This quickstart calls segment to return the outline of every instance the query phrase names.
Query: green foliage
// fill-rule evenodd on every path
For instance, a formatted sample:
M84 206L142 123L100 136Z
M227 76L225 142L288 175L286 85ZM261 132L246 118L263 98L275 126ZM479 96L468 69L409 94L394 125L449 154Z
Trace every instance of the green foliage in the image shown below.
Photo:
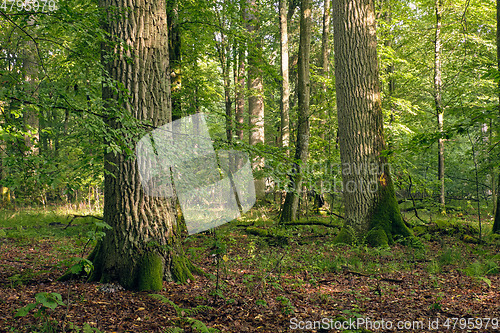
M282 309L281 310L284 315L290 315L294 313L295 311L295 309L293 305L289 299L283 296L278 296L276 299L276 301L280 302L281 304Z
M102 333L99 329L94 327L90 326L90 324L86 323L81 327L70 322L69 324L68 322L69 329L77 333Z
M219 332L219 330L212 328L208 328L204 323L199 320L190 317L203 312L214 310L211 306L199 305L194 308L182 308L177 305L173 302L164 296L159 294L149 294L149 296L162 302L168 304L174 308L176 312L178 317L181 317L184 321L188 323L195 332L208 333ZM165 332L180 332L184 331L177 328L170 328Z
M15 315L17 317L23 317L27 315L34 309L38 309L34 315L35 318L39 319L42 323L41 328L42 332L56 332L57 323L49 318L48 310L53 310L59 306L63 306L67 305L63 303L61 294L55 293L51 293L43 292L35 294L35 302L27 305L19 309L18 310Z

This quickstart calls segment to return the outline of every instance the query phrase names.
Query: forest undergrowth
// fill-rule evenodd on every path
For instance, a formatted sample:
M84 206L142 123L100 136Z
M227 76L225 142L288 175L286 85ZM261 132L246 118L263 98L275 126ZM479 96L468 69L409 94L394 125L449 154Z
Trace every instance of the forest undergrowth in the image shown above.
M361 239L357 245L334 244L333 239L340 229L341 220L314 214L291 226L279 226L274 211L260 208L214 231L190 236L184 240L185 250L192 262L206 273L185 284L166 282L162 291L153 293L127 291L115 284L86 283L84 279L61 282L56 280L69 269L76 271L91 271L92 265L84 260L104 230L101 220L90 217L73 219L73 214L87 215L93 212L30 210L3 210L0 215L0 332L303 332L367 332L390 331L400 332L463 331L486 331L499 329L500 238L490 234L492 220L484 220L480 244L476 217L451 214L434 219L431 223L418 222L410 213L405 217L418 239L405 247L399 242L389 248L372 248L364 245Z

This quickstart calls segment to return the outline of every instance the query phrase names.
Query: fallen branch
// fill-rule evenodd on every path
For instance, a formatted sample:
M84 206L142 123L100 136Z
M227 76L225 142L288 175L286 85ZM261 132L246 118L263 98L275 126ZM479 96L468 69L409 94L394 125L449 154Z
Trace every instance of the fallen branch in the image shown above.
M73 217L68 224L64 229L64 230L68 228L76 218L83 218L90 217L99 220L104 220L103 217L96 216L92 215L80 215L74 214Z
M316 221L307 221L303 222L291 222L282 224L285 226L298 225L319 225L327 227L339 227L339 225L324 222Z
M404 281L400 279L387 278L385 277L379 276L378 279L382 281L392 282L397 283L403 283ZM373 275L363 273L349 270L345 271L346 274L351 274L359 276L368 277L372 277Z

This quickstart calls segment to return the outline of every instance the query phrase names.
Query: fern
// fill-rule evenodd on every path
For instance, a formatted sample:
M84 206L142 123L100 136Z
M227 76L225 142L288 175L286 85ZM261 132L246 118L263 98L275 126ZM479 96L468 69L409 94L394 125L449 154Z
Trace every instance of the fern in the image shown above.
M194 308L182 308L180 307L170 300L162 295L158 294L150 294L150 296L161 301L162 302L170 305L174 308L176 312L179 317L191 316L196 315L200 313L208 311L213 310L213 307L208 306L204 305L199 305Z
M192 325L191 326L195 332L204 333L213 333L218 332L220 331L214 328L209 328L202 322L196 319L191 318L187 318L188 323Z

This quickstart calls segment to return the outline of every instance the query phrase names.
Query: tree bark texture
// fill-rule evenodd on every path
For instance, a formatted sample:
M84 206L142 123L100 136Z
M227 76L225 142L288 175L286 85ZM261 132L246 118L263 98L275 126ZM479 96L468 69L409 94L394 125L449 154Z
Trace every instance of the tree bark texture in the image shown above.
M258 32L259 28L258 9L258 4L256 0L247 0L245 15L246 26L249 34L248 43L248 53L247 57L248 61L248 98L249 120L249 145L263 144L265 140L264 125L264 109L263 86L262 61L262 44ZM258 177L255 181L255 191L257 199L262 199L265 194L265 179ZM264 159L254 155L252 166L255 171L261 170L264 166Z
M104 220L113 228L106 231L106 235L89 257L94 263L94 271L90 279L103 282L115 280L128 289L151 290L161 290L163 279L184 281L191 276L180 245L176 239L180 231L176 230L176 207L174 198L158 198L145 195L140 182L136 159L125 155L108 152L105 157ZM151 1L137 0L132 3L124 0L100 0L100 6L108 11L107 20L104 24L111 40L103 50L103 61L110 78L122 84L130 96L128 99L108 86L103 87L103 97L107 107L119 106L138 120L151 121L155 128L171 121L171 95L169 75L169 43L165 1ZM113 128L118 128L120 124L111 120L107 124Z
M386 158L381 154L385 147L383 132L383 125L377 56L376 26L373 0L334 0L333 12L335 13L333 22L338 120L340 155L342 164L343 190L345 209L345 224L337 238L338 242L352 243L365 235L369 244L376 246L382 246L392 243L394 235L398 234L404 237L410 236L411 232L403 223L397 202Z
M310 73L309 69L310 53L311 29L312 19L311 14L312 0L302 0L301 5L300 33L299 50L298 75L298 118L295 157L300 163L294 165L291 177L292 190L287 192L283 206L281 218L281 222L287 222L296 220L297 216L299 202L302 192L303 175L301 173L301 168L307 161L309 150L309 141L310 131L309 120L310 98Z

